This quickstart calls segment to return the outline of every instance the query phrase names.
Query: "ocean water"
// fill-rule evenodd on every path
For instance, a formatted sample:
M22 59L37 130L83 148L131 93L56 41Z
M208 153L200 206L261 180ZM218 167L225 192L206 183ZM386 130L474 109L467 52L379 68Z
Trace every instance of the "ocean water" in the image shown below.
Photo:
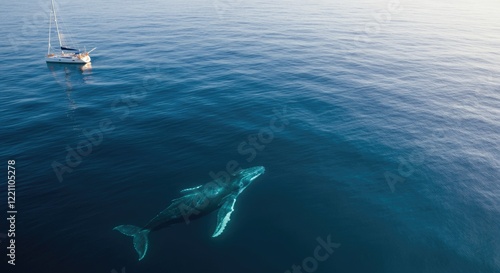
M2 2L0 89L0 156L6 176L8 160L16 161L16 266L6 263L8 221L0 221L1 272L169 272L176 273L203 272L500 272L500 26L498 1L477 0L407 1L357 0L353 1L231 0L159 1L86 1L58 0L58 15L69 36L88 49L95 48L90 66L46 64L43 58L47 50L49 1ZM148 254L139 262L130 238L111 229L122 224L144 225L184 189L211 181L213 175L225 171L228 164L241 167L264 166L267 171L240 195L228 226L220 237L212 238L216 223L216 213L186 224L178 224L151 234ZM7 219L7 179L0 180L2 219ZM324 249L321 240L335 243L335 249Z

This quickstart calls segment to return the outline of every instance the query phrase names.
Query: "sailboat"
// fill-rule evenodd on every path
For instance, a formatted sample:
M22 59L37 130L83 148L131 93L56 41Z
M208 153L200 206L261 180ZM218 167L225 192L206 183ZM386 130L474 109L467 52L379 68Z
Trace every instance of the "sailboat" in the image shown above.
M89 51L81 51L73 46L67 45L63 39L63 38L57 18L54 2L54 0L51 0L51 14L49 22L49 29L48 50L46 58L46 62L64 63L85 64L91 62L90 54L95 48ZM52 22L54 22L59 44L57 50L53 50L51 44Z

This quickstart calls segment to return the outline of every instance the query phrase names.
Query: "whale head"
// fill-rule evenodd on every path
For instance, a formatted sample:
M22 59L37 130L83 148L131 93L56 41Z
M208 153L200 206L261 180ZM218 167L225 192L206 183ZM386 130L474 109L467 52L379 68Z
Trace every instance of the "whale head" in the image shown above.
M251 184L253 180L254 180L259 176L265 172L265 168L262 166L258 166L249 168L245 169L242 169L232 175L237 179L235 179L236 185L240 190L240 191L244 190L247 186Z

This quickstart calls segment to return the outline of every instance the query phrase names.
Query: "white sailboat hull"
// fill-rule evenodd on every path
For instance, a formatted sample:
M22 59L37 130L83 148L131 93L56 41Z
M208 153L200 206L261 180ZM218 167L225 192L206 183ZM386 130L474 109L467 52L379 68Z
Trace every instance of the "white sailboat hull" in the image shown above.
M46 62L57 63L64 63L83 64L89 63L92 61L91 60L90 56L83 56L79 58L79 57L74 55L70 56L61 56L55 55L53 56L48 56L45 58Z

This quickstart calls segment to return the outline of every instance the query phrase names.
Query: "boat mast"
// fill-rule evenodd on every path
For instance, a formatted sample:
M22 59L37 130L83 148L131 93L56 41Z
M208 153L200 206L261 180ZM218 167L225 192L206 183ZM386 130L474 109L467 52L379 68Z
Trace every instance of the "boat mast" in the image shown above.
M53 15L54 13L54 20L56 25L57 35L58 33L59 46L62 52L61 46L62 48L61 37L59 31L58 24L57 20L56 13L54 5L54 0L51 0Z

